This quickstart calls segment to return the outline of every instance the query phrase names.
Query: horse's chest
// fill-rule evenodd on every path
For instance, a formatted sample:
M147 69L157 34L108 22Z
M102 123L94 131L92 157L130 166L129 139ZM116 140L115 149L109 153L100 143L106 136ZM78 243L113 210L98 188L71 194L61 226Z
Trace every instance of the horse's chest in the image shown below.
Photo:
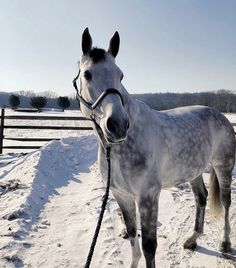
M148 168L150 159L149 159L147 154L138 150L134 147L127 145L127 146L117 149L112 150L112 156L111 160L112 166L112 179L113 187L117 188L121 188L130 192L135 192L136 186L140 184L140 180L145 179L145 174Z
M129 173L137 175L143 172L147 169L148 163L148 153L143 150L142 150L136 146L128 145L121 148L117 155L117 159L124 175Z

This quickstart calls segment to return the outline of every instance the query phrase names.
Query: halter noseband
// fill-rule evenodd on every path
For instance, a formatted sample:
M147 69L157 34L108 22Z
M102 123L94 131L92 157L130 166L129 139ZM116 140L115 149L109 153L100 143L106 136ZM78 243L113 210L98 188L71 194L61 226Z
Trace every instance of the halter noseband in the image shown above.
M90 118L94 121L95 110L96 108L103 99L109 94L115 94L119 95L120 98L123 106L124 106L124 102L123 98L121 94L117 89L113 88L109 88L102 92L101 94L93 104L85 100L82 96L78 89L76 81L78 80L80 73L80 69L78 75L74 78L73 83L73 85L76 91L76 97L77 101L82 103L90 110L91 110Z

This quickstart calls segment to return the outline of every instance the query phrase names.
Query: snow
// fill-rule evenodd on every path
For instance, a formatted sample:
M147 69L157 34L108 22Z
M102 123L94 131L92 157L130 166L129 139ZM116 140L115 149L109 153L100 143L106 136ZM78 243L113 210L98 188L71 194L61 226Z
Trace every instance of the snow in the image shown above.
M225 114L225 115L231 123L236 123L236 114L228 113L229 114Z
M97 163L97 140L92 133L85 132L67 133L60 134L62 139L48 143L39 149L24 153L4 153L0 158L0 267L35 267L46 268L83 267L93 235L98 217L105 186L100 176ZM158 247L156 257L157 267L163 268L204 267L208 268L217 267L223 267L228 268L235 267L236 255L236 179L232 186L232 205L230 213L231 229L232 254L224 256L218 251L222 227L222 222L215 221L210 218L208 208L206 214L204 235L199 239L199 245L194 253L183 249L183 242L192 231L194 224L195 210L193 194L188 184L161 191L158 225ZM128 267L131 255L129 241L119 236L122 226L119 209L111 193L92 262L91 267ZM208 184L209 173L204 173L204 181ZM143 256L138 267L145 267ZM231 119L236 119L236 115L231 115ZM236 168L233 175L236 177Z

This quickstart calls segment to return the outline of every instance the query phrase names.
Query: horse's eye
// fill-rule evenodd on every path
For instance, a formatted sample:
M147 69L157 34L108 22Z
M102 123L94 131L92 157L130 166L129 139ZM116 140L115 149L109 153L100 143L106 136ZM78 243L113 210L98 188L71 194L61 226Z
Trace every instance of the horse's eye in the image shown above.
M92 76L90 72L89 71L85 71L84 74L85 79L87 80L91 80L92 78Z
M122 73L120 80L121 82L123 80L124 76Z

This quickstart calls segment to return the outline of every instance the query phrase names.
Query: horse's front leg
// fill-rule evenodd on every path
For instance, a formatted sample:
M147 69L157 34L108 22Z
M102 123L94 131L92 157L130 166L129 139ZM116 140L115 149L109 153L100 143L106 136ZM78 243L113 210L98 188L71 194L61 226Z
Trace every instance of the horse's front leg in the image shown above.
M124 196L124 195L119 192L114 191L113 189L113 194L122 212L130 242L131 243L132 255L132 261L130 267L133 268L137 268L138 266L139 261L141 257L141 251L139 245L138 237L137 232L136 208L134 196L128 195L128 194Z
M158 202L160 191L154 194L151 194L149 189L148 191L148 188L146 192L145 190L138 202L139 209L140 215L141 226L142 240L142 247L146 262L146 268L155 268L155 256L157 245L157 226L158 206Z

